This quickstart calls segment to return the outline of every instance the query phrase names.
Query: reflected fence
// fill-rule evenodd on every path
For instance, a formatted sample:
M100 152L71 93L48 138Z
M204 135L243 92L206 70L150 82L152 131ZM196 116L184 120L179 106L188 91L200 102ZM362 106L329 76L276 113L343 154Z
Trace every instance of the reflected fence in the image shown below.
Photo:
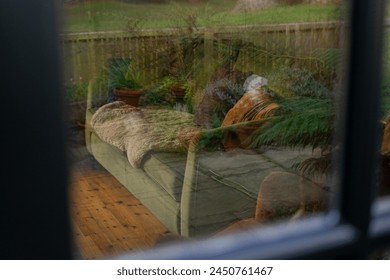
M316 22L285 24L234 26L229 26L195 29L180 28L158 29L106 32L90 32L62 34L60 39L65 75L65 79L77 79L81 77L86 80L93 78L105 77L108 61L113 58L131 58L146 82L151 83L166 75L173 75L192 76L203 72L207 73L221 66L244 72L262 74L282 65L303 64L321 71L327 71L336 64L334 50L341 50L345 42L344 33L344 27L342 21L328 21L326 22Z

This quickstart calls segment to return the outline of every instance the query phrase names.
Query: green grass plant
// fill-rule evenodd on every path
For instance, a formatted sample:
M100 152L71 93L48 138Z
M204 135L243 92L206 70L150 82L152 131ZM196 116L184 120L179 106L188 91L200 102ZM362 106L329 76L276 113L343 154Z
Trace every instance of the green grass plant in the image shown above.
M65 82L64 84L64 88L65 100L68 102L75 102L82 101L86 99L88 87L88 83L84 81L82 77L78 77L80 78L76 80L72 78Z
M336 5L310 5L276 6L269 9L250 12L233 12L234 0L224 0L222 5L219 1L208 1L207 3L195 4L191 4L180 2L171 2L168 4L129 4L122 2L110 0L102 1L82 2L77 4L63 5L64 17L64 21L63 28L64 32L86 32L116 30L131 30L135 28L156 28L187 27L191 25L196 27L209 26L218 26L241 25L264 24L334 20L340 18L340 8Z

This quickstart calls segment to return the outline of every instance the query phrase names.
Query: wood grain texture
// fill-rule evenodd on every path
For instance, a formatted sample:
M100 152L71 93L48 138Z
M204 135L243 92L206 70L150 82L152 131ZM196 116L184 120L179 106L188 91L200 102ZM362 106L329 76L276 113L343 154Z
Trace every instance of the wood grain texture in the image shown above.
M104 169L89 155L84 153L81 160L75 161L71 170L70 200L71 216L75 248L75 258L84 259L105 259L118 254L135 250L140 250L154 246L159 238L168 232L168 231L139 201L110 174Z

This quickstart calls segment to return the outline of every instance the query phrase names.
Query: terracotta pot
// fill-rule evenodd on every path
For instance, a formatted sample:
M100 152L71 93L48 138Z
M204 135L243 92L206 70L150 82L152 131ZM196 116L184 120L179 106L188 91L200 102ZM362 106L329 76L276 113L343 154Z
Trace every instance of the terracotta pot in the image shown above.
M114 93L116 100L125 102L130 105L133 106L138 107L139 101L140 96L144 93L144 90L142 89L119 88L118 88L116 88L115 90L114 88Z

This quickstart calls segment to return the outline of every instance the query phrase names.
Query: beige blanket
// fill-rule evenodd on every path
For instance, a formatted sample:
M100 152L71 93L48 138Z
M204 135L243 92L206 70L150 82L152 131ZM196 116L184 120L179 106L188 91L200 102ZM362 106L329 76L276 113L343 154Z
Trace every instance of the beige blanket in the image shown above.
M98 109L91 119L91 125L99 137L104 141L126 152L128 160L133 167L140 167L142 160L147 153L151 151L175 152L186 151L185 144L182 138L178 136L181 132L194 127L192 115L187 113L164 109L142 109L128 105L120 101L107 104Z

